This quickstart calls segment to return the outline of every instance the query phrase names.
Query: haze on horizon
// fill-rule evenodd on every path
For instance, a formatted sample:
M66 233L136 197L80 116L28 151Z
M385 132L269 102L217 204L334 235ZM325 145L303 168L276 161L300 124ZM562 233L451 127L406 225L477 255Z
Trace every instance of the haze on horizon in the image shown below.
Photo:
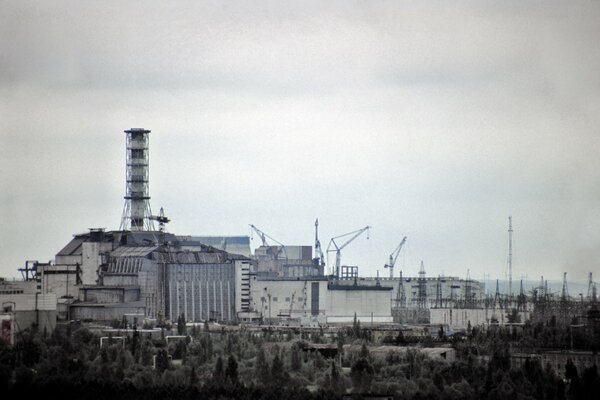
M321 242L325 249L331 237L371 225L370 240L360 237L342 252L342 263L360 266L360 276L388 273L382 267L404 235L409 238L397 265L408 275L417 275L421 259L429 276L445 275L504 278L507 271L508 216L512 214L514 231L514 277L560 279L565 270L571 280L585 280L589 271L598 279L600 248L600 139L597 131L600 124L600 2L415 2L295 2L253 1L234 5L212 1L163 3L59 1L50 3L0 1L0 276L13 277L27 259L50 260L75 234L93 227L119 228L125 189L125 128L150 128L150 190L155 214L162 205L172 221L167 230L177 234L212 235L248 235L251 223L285 244L314 244L314 219L319 217Z

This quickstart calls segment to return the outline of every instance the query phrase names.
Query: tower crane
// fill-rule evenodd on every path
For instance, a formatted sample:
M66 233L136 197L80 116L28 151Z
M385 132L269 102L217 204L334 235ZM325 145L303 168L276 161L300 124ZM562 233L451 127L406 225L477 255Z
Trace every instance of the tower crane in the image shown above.
M367 240L368 238L368 230L372 227L368 226L364 227L364 228L341 235L334 237L331 239L327 249L327 253L335 251L336 252L335 275L336 279L340 279L341 255L341 250L344 248L364 232L367 231ZM352 235L346 242L339 246L338 245L335 240L345 237L349 236ZM336 248L330 251L330 249L332 245Z
M384 265L384 268L389 268L390 276L390 280L391 278L392 280L393 276L394 267L400 252L402 248L406 241L407 237L405 236L400 243L392 253L390 254L389 259L389 264Z
M284 245L275 239L271 237L259 229L254 225L250 223L249 227L250 225L251 230L257 233L257 234L260 238L263 246L267 247L271 247L268 243L266 239L267 238L276 243L280 246L280 249L275 256L276 259L278 259L280 254L283 252L286 262L288 258L286 250L285 245Z

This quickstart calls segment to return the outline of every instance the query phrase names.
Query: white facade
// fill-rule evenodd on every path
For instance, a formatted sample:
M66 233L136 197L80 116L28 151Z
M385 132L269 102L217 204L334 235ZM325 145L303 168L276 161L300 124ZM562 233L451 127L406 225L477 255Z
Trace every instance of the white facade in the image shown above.
M250 303L251 311L255 311L261 314L263 318L267 319L284 318L298 318L325 314L326 303L327 281L323 279L287 280L258 280L256 276L252 276L251 285L251 299Z
M344 323L351 323L355 316L364 323L389 323L393 321L391 313L391 290L383 288L365 287L342 287L330 285L328 281L322 278L290 279L261 279L252 275L250 311L254 311L265 320L270 321L291 318L306 322L308 317L319 317L319 321L325 322L329 324Z
M355 314L357 319L363 324L371 323L389 323L394 322L391 313L391 290L371 290L375 288L362 289L353 289L335 289L327 291L326 315L328 323L349 323L353 321Z
M57 300L55 295L38 293L36 288L37 282L33 281L28 281L24 282L0 282L0 318L2 326L2 337L12 343L17 332L27 329L35 325L40 331L46 329L49 333L56 327L57 305Z

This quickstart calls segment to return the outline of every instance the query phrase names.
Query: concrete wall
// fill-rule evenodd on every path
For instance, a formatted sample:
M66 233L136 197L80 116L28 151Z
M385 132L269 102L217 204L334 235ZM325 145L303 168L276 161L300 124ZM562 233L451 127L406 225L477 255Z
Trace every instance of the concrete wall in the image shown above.
M43 310L41 311L19 311L9 314L4 314L0 313L0 320L2 324L2 330L1 337L11 343L14 344L15 337L22 331L26 329L31 329L36 325L39 332L45 332L50 333L56 328L57 314L57 310Z
M312 316L312 283L318 284L319 290L318 308L317 315L326 316L326 323L352 323L355 313L358 319L365 323L387 323L392 322L391 307L391 290L383 290L329 289L327 280L319 279L259 279L253 275L251 282L251 310L258 312L266 319L274 320L288 317L295 318L304 318Z
M70 296L77 297L79 288L76 284L76 273L77 267L74 263L69 265L61 264L59 265L43 266L38 272L41 281L42 293L54 294L58 298L62 298L66 296Z
M135 302L131 303L111 304L100 304L96 305L90 304L76 304L72 305L70 311L71 315L71 319L102 321L111 321L115 319L121 320L124 314L145 314L146 312L144 302Z
M195 263L169 264L167 275L167 317L175 321L179 315L184 314L187 321L201 321L209 319L220 321L232 321L236 320L235 290L236 286L235 277L235 266L234 261L223 263Z
M356 312L357 319L364 323L388 323L393 321L391 313L391 290L362 290L358 289L352 290L334 289L327 291L326 309L327 323L348 323L353 321Z
M303 280L299 279L295 280L260 280L253 276L251 287L252 298L251 303L251 309L263 314L263 318L268 318L275 319L279 315L287 317L292 309L291 317L295 318L311 316L312 312L311 299L312 301L312 283L317 283L319 288L318 311L318 315L324 315L326 311L327 280L313 280L309 279ZM293 296L294 300L293 304L291 304Z
M112 274L105 274L103 277L103 284L106 286L134 286L138 285L138 275Z
M4 295L25 294L33 294L38 292L37 287L37 282L32 280L28 281L10 281L0 280L0 296Z
M82 263L81 267L82 271L82 275L81 277L84 285L90 285L95 284L98 277L97 275L97 271L100 264L100 243L96 242L84 242L82 245Z
M480 309L455 309L451 308L445 309L435 309L433 308L429 310L430 312L430 325L441 325L448 326L454 330L466 330L470 321L471 327L488 324L491 316L490 310Z
M54 294L37 294L34 293L30 294L11 294L13 295L3 294L0 295L0 304L2 304L3 308L7 307L11 307L13 311L31 311L40 310L49 311L56 310L57 299Z
M56 325L57 311L57 300L55 294L40 294L31 293L27 294L0 294L1 313L10 316L6 317L12 320L13 335L25 329L31 328L32 324L36 324L41 332L45 329L49 332L53 331Z
M108 303L127 303L139 300L139 296L140 290L136 287L130 287L126 288L122 287L115 287L100 286L96 287L91 287L81 288L79 292L79 300L83 302Z

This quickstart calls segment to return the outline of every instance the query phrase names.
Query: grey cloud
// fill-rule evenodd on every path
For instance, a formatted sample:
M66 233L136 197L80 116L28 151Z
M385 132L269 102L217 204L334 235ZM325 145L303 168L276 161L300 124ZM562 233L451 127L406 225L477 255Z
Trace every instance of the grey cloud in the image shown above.
M600 52L597 47L599 5L587 3L466 2L451 7L445 2L408 3L318 2L308 3L252 2L234 7L214 2L182 2L150 6L137 3L1 3L0 7L0 189L3 206L0 219L10 222L1 233L0 275L14 275L14 268L27 258L49 259L73 233L94 226L117 227L121 213L124 170L122 130L134 125L151 128L151 191L153 208L165 206L174 232L201 234L243 234L251 222L289 243L311 243L314 217L322 220L323 239L369 224L374 226L371 240L356 242L343 257L372 275L404 234L409 236L405 267L414 274L423 258L429 273L471 274L480 278L483 270L506 268L506 217L514 214L520 270L560 278L561 269L588 268L600 238L592 227L599 223L597 169Z

